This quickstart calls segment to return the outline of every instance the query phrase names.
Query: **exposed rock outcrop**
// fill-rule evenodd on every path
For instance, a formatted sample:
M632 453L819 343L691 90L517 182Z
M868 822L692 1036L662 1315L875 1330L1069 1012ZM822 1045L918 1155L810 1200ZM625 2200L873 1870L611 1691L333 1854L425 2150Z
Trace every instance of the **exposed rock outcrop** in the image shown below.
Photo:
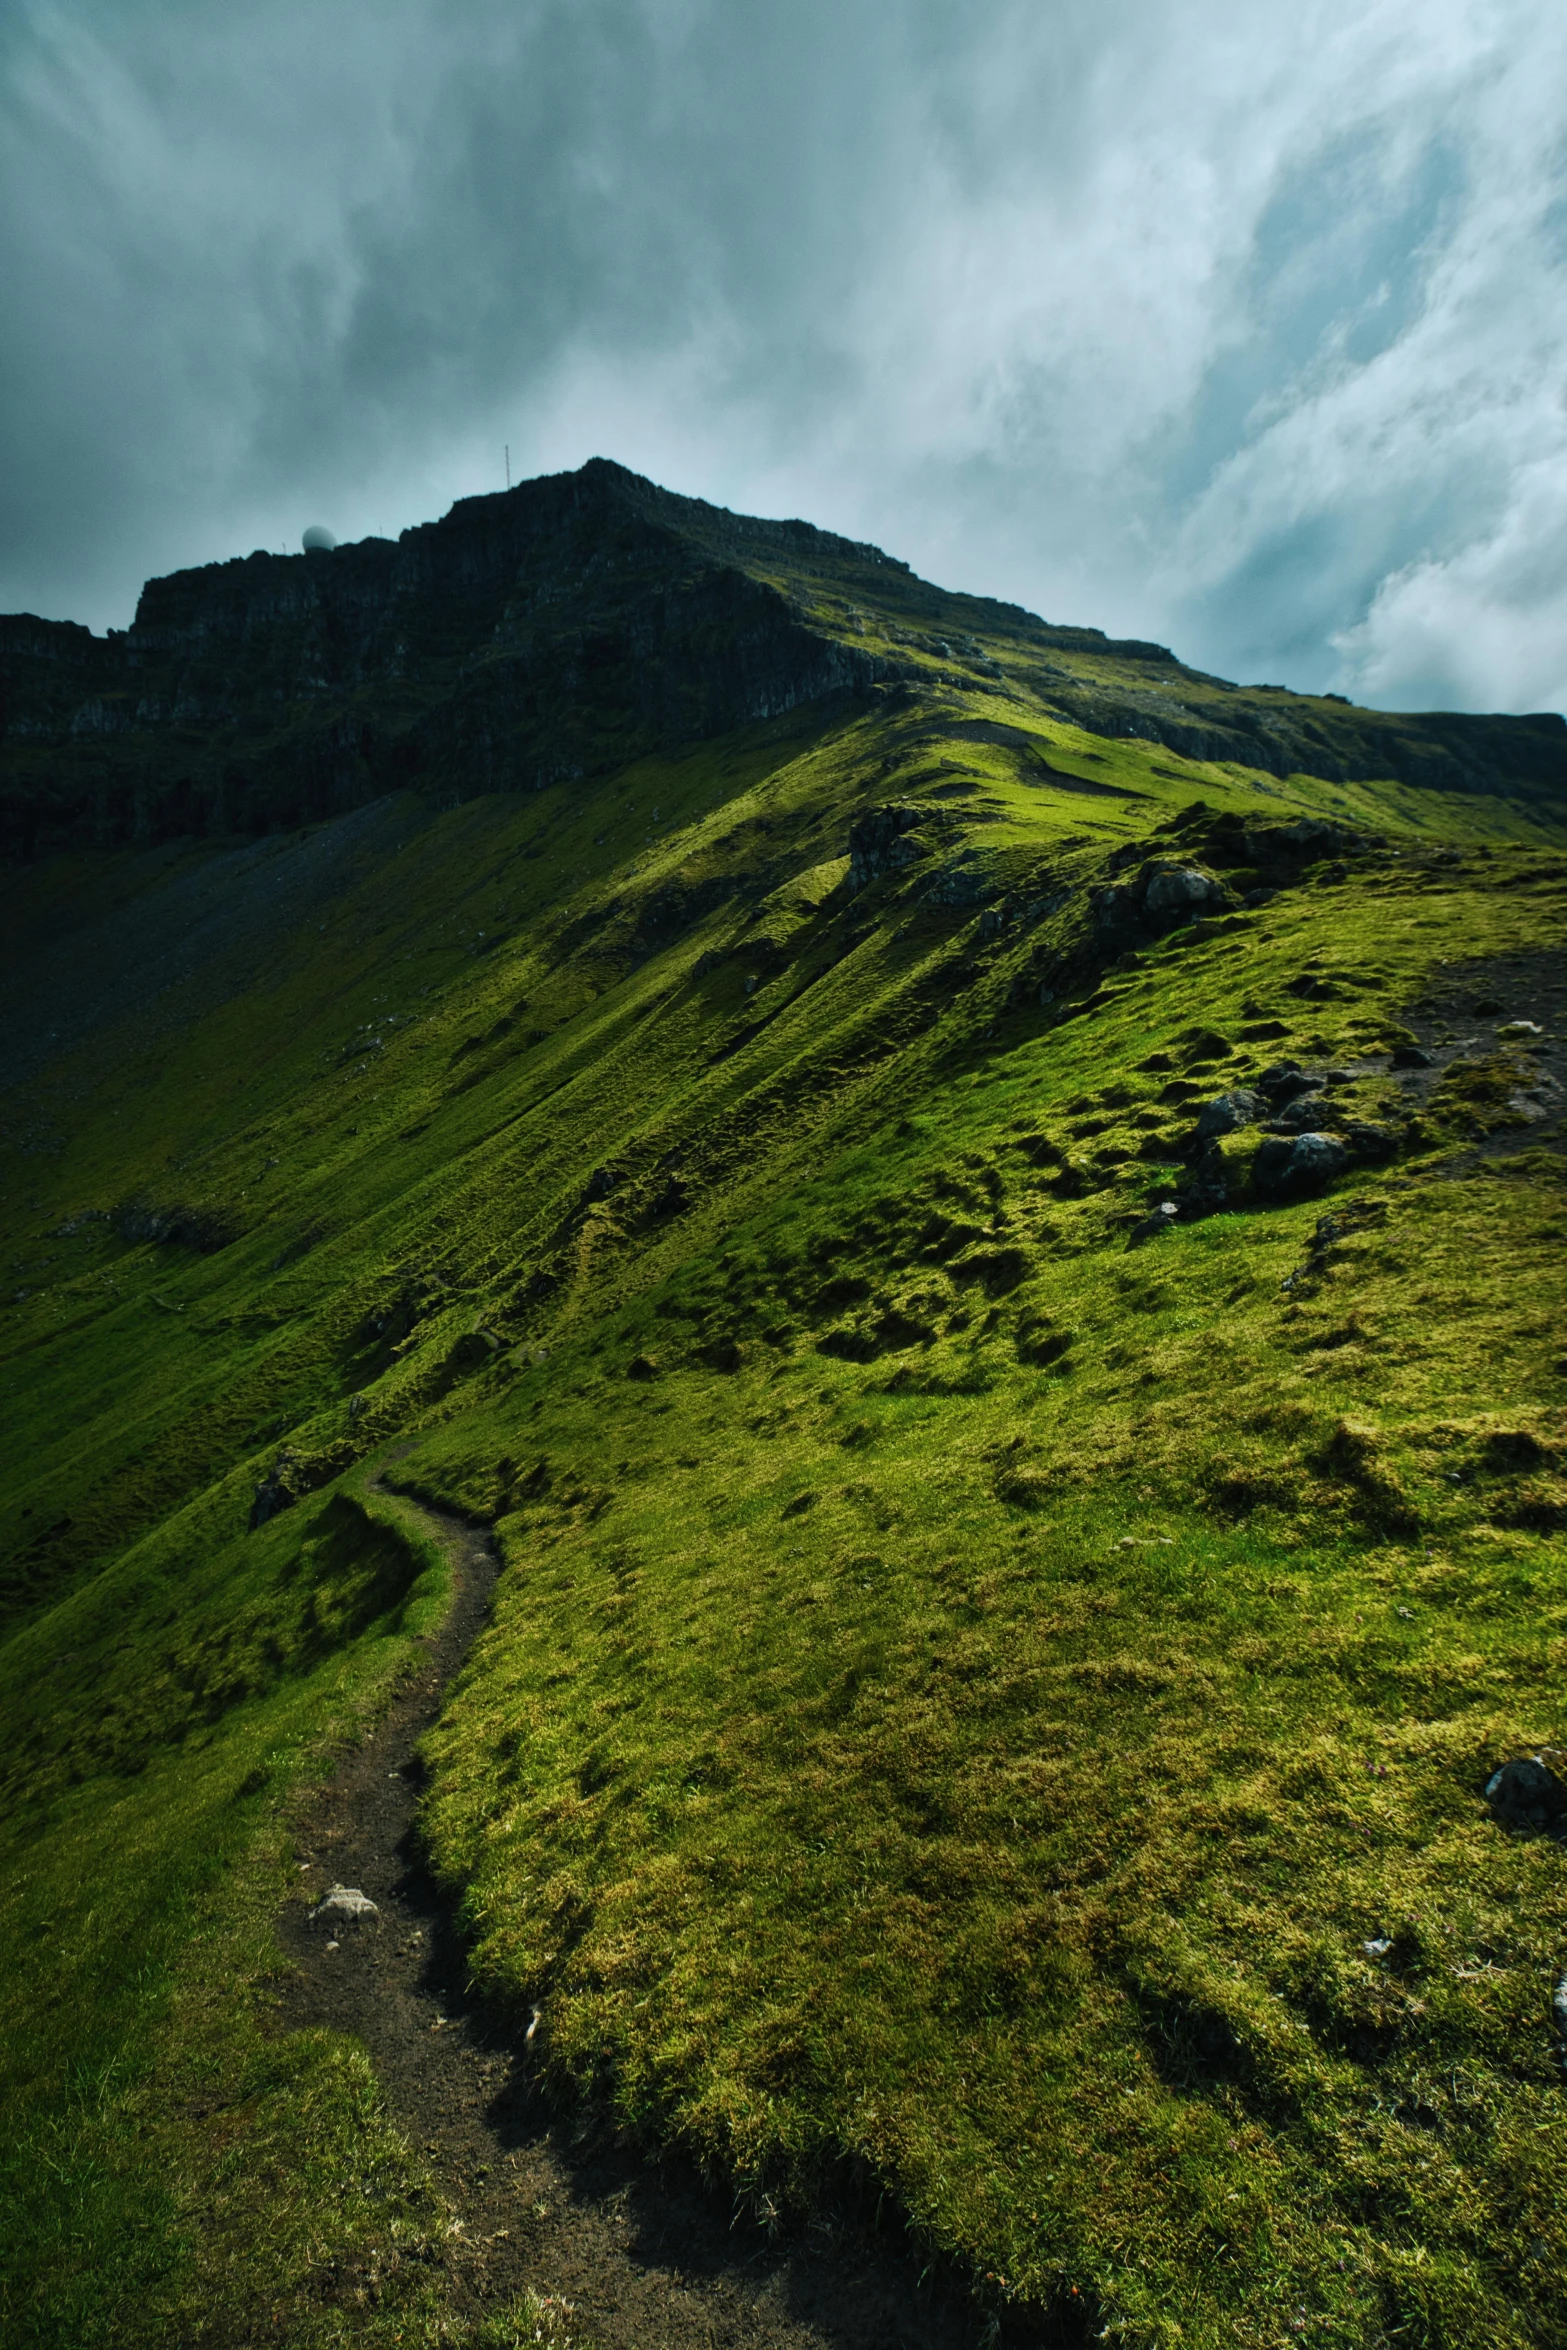
M579 779L833 695L945 682L1010 689L1008 674L1088 729L1281 774L1374 778L1567 802L1567 722L1552 712L1524 718L1384 714L1270 688L1239 689L1185 668L1162 646L1050 625L1016 606L942 591L877 549L796 523L754 520L669 493L618 466L596 459L578 470L458 503L440 522L303 556L253 555L148 582L129 631L106 635L28 615L0 617L0 851L27 856L50 844L263 832L338 813L407 786L444 800ZM1332 827L1308 822L1244 841L1263 868L1330 855ZM1015 741L1041 777L1051 774L1030 732L983 718L953 721L979 739ZM1059 788L1132 798L1119 785L1057 775Z

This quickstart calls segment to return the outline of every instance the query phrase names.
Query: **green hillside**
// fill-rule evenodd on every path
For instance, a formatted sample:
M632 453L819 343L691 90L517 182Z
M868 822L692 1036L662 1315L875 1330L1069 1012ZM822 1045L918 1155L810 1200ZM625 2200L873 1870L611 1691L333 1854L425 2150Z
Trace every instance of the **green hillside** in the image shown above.
M549 596L507 591L534 634L532 701L506 706L507 789L488 789L471 727L476 666L449 647L325 814L253 750L244 830L201 793L231 767L233 706L184 746L184 784L118 828L103 811L176 758L157 730L87 753L40 726L4 746L28 858L7 867L3 1569L4 2341L25 2344L512 2342L534 2321L455 2309L438 2259L441 2200L359 2048L285 2023L277 1930L313 1788L386 1704L445 1605L446 1564L401 1495L492 1524L504 1566L492 1614L429 1742L423 1830L486 1989L561 2107L647 2150L680 2144L766 2217L880 2193L1016 2341L1542 2347L1567 2335L1567 2171L1552 1990L1567 1972L1562 1842L1486 1807L1497 1765L1565 1745L1562 934L1567 804L1549 721L1397 719L1194 678L1165 656L932 590L870 551L667 502L593 557L596 508L572 523L572 588L631 629L623 664L564 670ZM763 681L739 713L709 684L766 642ZM393 791L391 737L424 727L432 763ZM635 614L669 590L687 617L638 653ZM321 2286L348 2262L378 2279L357 2301Z

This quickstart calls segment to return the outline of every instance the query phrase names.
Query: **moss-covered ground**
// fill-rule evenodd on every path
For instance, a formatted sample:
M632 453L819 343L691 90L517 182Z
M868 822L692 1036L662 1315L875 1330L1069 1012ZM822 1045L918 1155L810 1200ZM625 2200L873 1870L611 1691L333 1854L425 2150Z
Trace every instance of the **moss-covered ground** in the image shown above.
M1018 2323L1071 2314L1125 2343L1547 2345L1567 2335L1567 2191L1550 1989L1567 1962L1561 1846L1503 1831L1480 1800L1497 1760L1564 1743L1562 1169L1543 1038L1498 1036L1561 946L1562 836L1541 809L1207 767L952 689L806 713L579 790L388 810L356 867L313 889L320 835L283 839L233 887L274 929L260 967L170 934L157 985L95 968L113 903L160 907L198 852L47 862L4 883L15 935L60 939L109 1003L14 1094L0 1177L8 1230L3 1698L7 2340L456 2340L428 2258L440 2211L353 2048L276 2028L271 1928L307 1788L385 1701L443 1590L441 1569L366 1470L494 1522L505 1562L494 1618L432 1741L427 1834L496 1999L544 2015L538 2047L557 2090L650 2146L678 2137L760 2203L800 2203L869 2180ZM1288 1056L1322 1070L1387 1149L1318 1196L1279 1203L1247 1187L1241 1136L1230 1205L1129 1246L1150 1208L1188 1182L1194 1108ZM1123 850L1221 865L1212 820L1330 817L1354 838L1238 912L1107 946L1092 911ZM884 872L850 872L850 823L885 802L913 811ZM1412 1077L1389 1054L1418 1032L1439 1064ZM264 1479L288 1506L247 1530Z

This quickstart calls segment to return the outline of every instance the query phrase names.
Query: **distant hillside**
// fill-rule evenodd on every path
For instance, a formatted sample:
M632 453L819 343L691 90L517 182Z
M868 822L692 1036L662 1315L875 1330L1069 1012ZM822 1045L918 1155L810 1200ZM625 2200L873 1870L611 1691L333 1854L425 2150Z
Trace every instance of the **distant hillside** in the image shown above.
M1567 807L1567 724L1559 717L1392 716L1272 688L1240 689L1186 669L1163 647L1045 623L1017 607L935 589L881 552L795 522L753 521L672 493L597 459L575 472L458 503L440 523L307 556L254 555L149 582L130 631L107 636L25 615L0 619L0 851L261 833L351 810L392 789L413 788L438 803L605 774L634 756L674 749L833 695L860 698L893 685L991 685L1103 735L1152 741L1187 757L1263 772L1501 794L1540 806Z

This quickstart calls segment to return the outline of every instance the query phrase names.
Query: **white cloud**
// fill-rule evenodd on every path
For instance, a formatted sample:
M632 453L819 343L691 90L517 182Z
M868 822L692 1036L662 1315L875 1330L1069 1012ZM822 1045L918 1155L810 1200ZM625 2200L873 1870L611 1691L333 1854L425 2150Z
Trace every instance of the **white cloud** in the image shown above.
M1121 631L1165 636L1207 667L1485 706L1563 693L1547 657L1554 586L1527 587L1529 534L1563 454L1567 259L1567 22L1537 0L1305 0L1288 12L1236 0L780 0L764 11L713 0L376 0L262 0L235 16L172 0L20 0L0 41L0 141L8 158L0 426L20 454L0 503L0 600L120 621L144 571L294 536L316 515L343 532L402 526L499 479L503 440L518 473L605 453L726 504L811 517L884 543L938 577Z
M1381 581L1365 621L1339 635L1344 675L1355 698L1377 705L1415 709L1440 704L1520 710L1567 709L1567 460L1521 468L1512 486L1512 499L1498 529L1446 560L1418 562Z

